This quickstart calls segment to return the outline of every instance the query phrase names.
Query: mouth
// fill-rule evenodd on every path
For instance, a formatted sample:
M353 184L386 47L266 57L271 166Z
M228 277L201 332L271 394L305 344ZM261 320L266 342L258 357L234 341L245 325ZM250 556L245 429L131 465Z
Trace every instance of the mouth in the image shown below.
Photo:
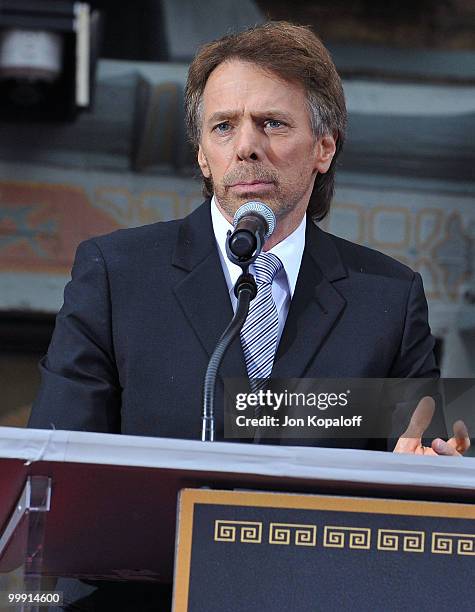
M267 191L273 186L273 182L267 181L260 181L256 180L256 181L241 182L231 185L230 188L235 191L239 193L245 193L254 192L258 193Z

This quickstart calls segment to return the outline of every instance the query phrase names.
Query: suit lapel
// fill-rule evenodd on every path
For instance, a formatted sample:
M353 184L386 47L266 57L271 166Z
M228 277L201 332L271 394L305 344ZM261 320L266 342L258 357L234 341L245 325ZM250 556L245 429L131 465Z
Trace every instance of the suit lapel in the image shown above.
M347 271L330 236L321 230L308 217L305 248L294 294L274 363L272 378L295 378L302 377L346 306L346 301L334 286L334 282L347 276ZM215 240L208 200L190 215L184 219L180 227L172 264L189 273L174 287L174 292L190 324L207 354L211 356L222 333L232 319L233 311ZM247 371L240 342L237 338L228 350L220 371L221 378L247 378Z
M307 224L305 248L294 294L274 363L272 378L296 378L304 376L309 364L316 354L331 331L346 306L346 301L333 285L334 281L347 277L347 273L332 239L308 218Z
M233 317L233 311L215 240L210 211L209 200L184 219L181 225L173 258L173 265L189 272L174 288L175 294L191 326L209 357L214 350L219 338ZM221 377L248 377L239 339L236 339L230 347L224 359L220 372Z

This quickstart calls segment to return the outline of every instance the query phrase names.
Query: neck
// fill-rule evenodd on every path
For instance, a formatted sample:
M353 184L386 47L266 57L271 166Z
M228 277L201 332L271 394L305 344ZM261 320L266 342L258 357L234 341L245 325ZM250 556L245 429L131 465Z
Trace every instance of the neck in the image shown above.
M303 215L291 215L288 217L278 220L276 225L276 229L269 239L265 243L263 250L268 251L284 240L295 231L302 221Z

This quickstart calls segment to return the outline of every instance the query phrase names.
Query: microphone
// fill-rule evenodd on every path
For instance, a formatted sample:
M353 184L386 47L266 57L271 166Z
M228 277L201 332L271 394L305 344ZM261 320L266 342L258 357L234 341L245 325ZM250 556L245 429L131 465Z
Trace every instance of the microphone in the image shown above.
M228 232L226 244L226 250L228 257L232 263L239 265L249 265L257 258L261 251L266 240L271 236L275 229L276 223L276 219L274 213L270 207L263 203L258 201L250 201L240 207L236 212L233 220L234 232Z
M248 314L250 301L256 297L257 287L254 277L248 273L249 266L259 255L265 242L272 234L275 228L276 222L275 216L270 207L258 201L250 201L243 205L236 211L233 221L234 231L228 231L226 243L226 253L231 262L241 266L242 273L236 282L234 290L237 300L237 307L233 318L219 339L216 347L210 359L205 377L203 392L202 435L202 441L214 441L215 435L214 396L217 373L226 352L241 330Z

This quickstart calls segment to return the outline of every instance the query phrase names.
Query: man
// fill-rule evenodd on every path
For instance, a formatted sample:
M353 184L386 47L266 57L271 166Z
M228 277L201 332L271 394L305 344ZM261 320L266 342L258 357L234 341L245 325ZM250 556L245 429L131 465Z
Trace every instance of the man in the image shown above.
M332 197L336 162L345 138L346 110L341 82L327 50L309 29L280 22L269 23L203 46L190 66L186 92L186 113L189 132L204 179L206 202L186 219L121 231L80 244L48 354L41 362L42 385L28 426L190 438L200 437L200 392L209 356L232 315L233 285L240 270L226 259L224 247L226 232L238 207L250 199L261 199L274 210L278 226L264 249L276 256L280 267L272 284L273 314L278 321L265 376L280 377L432 377L438 375L420 276L401 264L381 254L326 234L312 223L327 215ZM431 448L423 447L419 435L410 435L395 448L404 452L456 454L467 449L467 433L459 429L449 443L436 439ZM253 356L242 352L247 340L243 331L240 343L235 341L221 368L222 377L247 377ZM223 406L222 379L217 389L216 406ZM218 410L218 439L223 437L223 414Z
M274 210L278 228L264 247L276 265L268 303L275 325L267 346L273 348L264 370L274 378L303 377L433 377L438 375L427 317L427 307L420 276L389 257L322 232L313 222L327 215L332 197L336 162L345 138L346 112L342 85L327 50L309 29L282 22L266 24L203 46L190 67L186 92L187 123L204 179L206 202L185 219L117 232L81 243L47 356L41 361L42 385L28 426L199 439L201 427L201 391L207 363L221 333L231 319L235 302L232 289L240 270L225 258L225 236L236 210L248 200L262 200ZM429 449L420 442L432 407L422 403L412 424L412 433L399 440L396 451L417 453L460 454L468 448L468 435L460 428L449 441L435 440ZM257 358L244 330L240 342L236 340L223 361L215 404L223 407L223 377L246 377ZM110 602L110 591L99 589L93 609L100 609L99 596ZM217 439L223 438L223 413L217 409ZM263 334L267 323L259 322L254 327ZM84 593L83 603L95 599ZM132 597L137 606L137 590Z

